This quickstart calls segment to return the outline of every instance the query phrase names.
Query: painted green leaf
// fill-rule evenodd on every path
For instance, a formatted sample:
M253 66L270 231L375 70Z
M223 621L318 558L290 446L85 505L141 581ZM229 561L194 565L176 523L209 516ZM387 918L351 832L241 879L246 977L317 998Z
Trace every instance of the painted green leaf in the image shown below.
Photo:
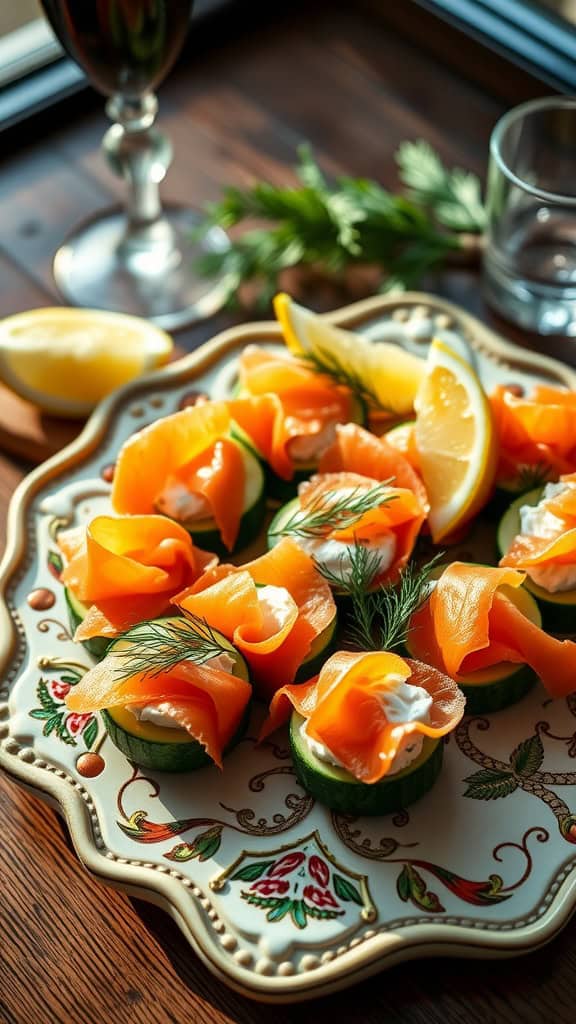
M522 777L529 777L540 769L544 757L544 753L542 741L539 735L535 735L520 743L515 749L510 757L510 763L512 768L516 774Z
M293 900L291 908L291 915L292 919L298 928L302 929L306 927L307 922L306 909L304 902L301 900Z
M98 722L94 717L87 725L84 730L82 735L87 749L91 749L98 735Z
M506 772L489 769L482 769L464 780L468 785L463 795L472 799L493 800L508 796L516 790L518 785L511 772Z
M266 919L271 923L279 921L286 916L287 913L291 910L292 904L292 900L289 898L282 899L278 898L275 906L267 912Z
M37 689L37 697L44 708L54 709L55 703L51 695L48 690L47 684L44 680L40 680Z
M68 684L72 686L76 685L82 677L78 672L73 674L62 674L60 677L61 681Z
M409 864L405 865L410 893L410 898L413 903L422 910L428 913L443 912L444 908L436 894L428 889L424 880L415 868Z
M59 578L63 568L63 560L60 554L54 550L50 550L47 557L48 567L52 575Z
M360 892L356 886L352 884L349 880L343 877L338 874L334 873L333 877L334 881L334 887L336 895L344 902L353 902L360 906L363 906L363 900Z
M31 718L40 719L50 719L53 715L53 708L43 708L39 709L34 709L29 713Z
M246 865L238 870L235 874L231 876L231 880L255 881L260 878L269 867L271 867L274 861L270 861L266 862L255 862Z
M407 902L410 898L410 880L407 868L405 865L397 879L397 892L399 897L403 902Z
M55 714L48 718L43 730L43 735L47 737L59 726L61 725L61 715Z

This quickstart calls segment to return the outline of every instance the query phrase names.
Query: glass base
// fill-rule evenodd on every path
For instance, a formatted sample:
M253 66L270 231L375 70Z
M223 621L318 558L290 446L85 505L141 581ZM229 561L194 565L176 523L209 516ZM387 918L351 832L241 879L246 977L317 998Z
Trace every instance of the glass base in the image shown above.
M484 295L487 303L504 317L523 328L541 335L557 335L567 337L576 337L576 288L573 284L561 283L546 284L508 273L496 262L490 259L490 253L485 255L483 279Z
M121 208L105 211L79 226L56 253L53 267L56 284L64 301L72 305L123 312L143 317L168 330L184 327L217 311L225 299L224 283L199 277L194 265L205 253L226 251L229 244L226 233L219 228L212 228L200 242L192 240L192 233L201 221L200 214L187 208L168 204L163 207L162 220L126 234L126 218Z

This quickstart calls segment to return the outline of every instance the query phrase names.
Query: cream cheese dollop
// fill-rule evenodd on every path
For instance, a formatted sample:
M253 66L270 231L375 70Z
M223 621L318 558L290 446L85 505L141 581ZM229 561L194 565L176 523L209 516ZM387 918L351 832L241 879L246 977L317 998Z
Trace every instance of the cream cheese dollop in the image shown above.
M561 535L567 529L564 521L553 514L546 506L549 500L567 491L576 489L576 482L547 483L539 503L535 506L522 505L519 512L521 528L519 534L549 540ZM525 571L535 584L552 593L576 589L576 564L551 564L530 566L526 567Z
M336 438L336 430L339 420L335 419L327 421L319 431L313 434L297 436L289 441L286 446L290 458L297 464L309 463L318 460Z
M190 492L181 480L173 476L169 476L162 490L155 498L155 506L159 512L180 522L200 520L211 516L210 504L202 494ZM203 473L201 468L199 474Z
M157 704L137 704L127 705L127 710L131 712L138 721L147 722L156 726L178 730L182 733L186 731L169 712L170 702L161 702ZM216 669L230 673L234 665L234 658L225 651L218 655L204 663L204 667Z
M378 695L388 722L404 725L411 722L429 723L432 704L432 697L424 688L410 683L398 675L390 674L384 680L385 685ZM392 776L400 772L416 759L421 753L424 738L419 732L403 737L399 748L391 763L386 775ZM301 736L310 752L321 761L339 767L344 767L341 761L322 743L308 735L306 719L300 727ZM382 760L386 755L380 754Z
M283 628L287 620L293 613L295 606L294 600L286 588L272 585L267 585L257 588L257 597L263 617L263 628L268 638Z

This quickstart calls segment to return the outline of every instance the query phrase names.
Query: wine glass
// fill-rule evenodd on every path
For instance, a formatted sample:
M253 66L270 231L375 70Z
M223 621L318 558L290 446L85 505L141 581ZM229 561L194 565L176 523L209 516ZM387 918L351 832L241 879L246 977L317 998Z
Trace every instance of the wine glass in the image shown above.
M200 219L197 213L183 206L160 203L159 188L173 157L169 140L154 127L158 106L154 90L169 71L182 48L195 0L39 0L53 29L68 54L82 67L95 87L108 97L106 111L113 123L103 138L103 150L113 170L124 178L127 188L125 207L103 211L83 223L68 237L54 258L54 277L63 298L71 304L120 311L143 316L170 330L212 313L222 304L223 292L220 282L207 282L194 272L194 265L204 251L222 251L229 245L225 232L212 228L200 243L192 237Z

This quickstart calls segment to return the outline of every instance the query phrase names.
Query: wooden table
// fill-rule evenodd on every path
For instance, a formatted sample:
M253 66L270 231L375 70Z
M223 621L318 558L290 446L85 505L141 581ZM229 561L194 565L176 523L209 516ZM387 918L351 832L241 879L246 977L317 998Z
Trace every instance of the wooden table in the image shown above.
M223 183L246 183L257 175L289 183L296 144L309 139L326 170L377 177L392 188L396 183L393 153L403 138L427 138L446 159L484 175L489 132L504 107L547 89L446 29L411 3L391 5L368 1L355 4L292 4L286 17L268 16L243 27L239 19L227 21L227 31L203 33L199 46L162 89L162 123L176 143L176 160L165 189L170 198L200 202L217 197ZM484 962L446 959L405 964L341 994L291 1008L259 1006L231 992L206 971L165 913L90 880L78 862L58 815L4 777L0 781L2 840L0 848L1 886L0 1021L10 1024L128 1022L260 1023L340 1019L371 1024L454 1024L573 1021L576 972L576 922L572 922L548 947L519 960ZM51 278L50 257L68 229L121 191L103 164L98 145L106 124L100 102L84 98L55 116L48 115L31 131L14 133L0 163L0 315L57 301ZM5 428L0 465L0 546L4 541L7 506L13 488L44 450L69 436L74 427L38 419L27 409L25 444ZM452 270L427 282L430 289L463 305L517 340L528 341L483 308L476 271ZM178 336L182 348L190 349L233 320L224 314ZM575 363L571 342L558 341L545 349ZM348 299L317 289L309 301L326 306ZM380 13L388 6L402 8L402 13Z

